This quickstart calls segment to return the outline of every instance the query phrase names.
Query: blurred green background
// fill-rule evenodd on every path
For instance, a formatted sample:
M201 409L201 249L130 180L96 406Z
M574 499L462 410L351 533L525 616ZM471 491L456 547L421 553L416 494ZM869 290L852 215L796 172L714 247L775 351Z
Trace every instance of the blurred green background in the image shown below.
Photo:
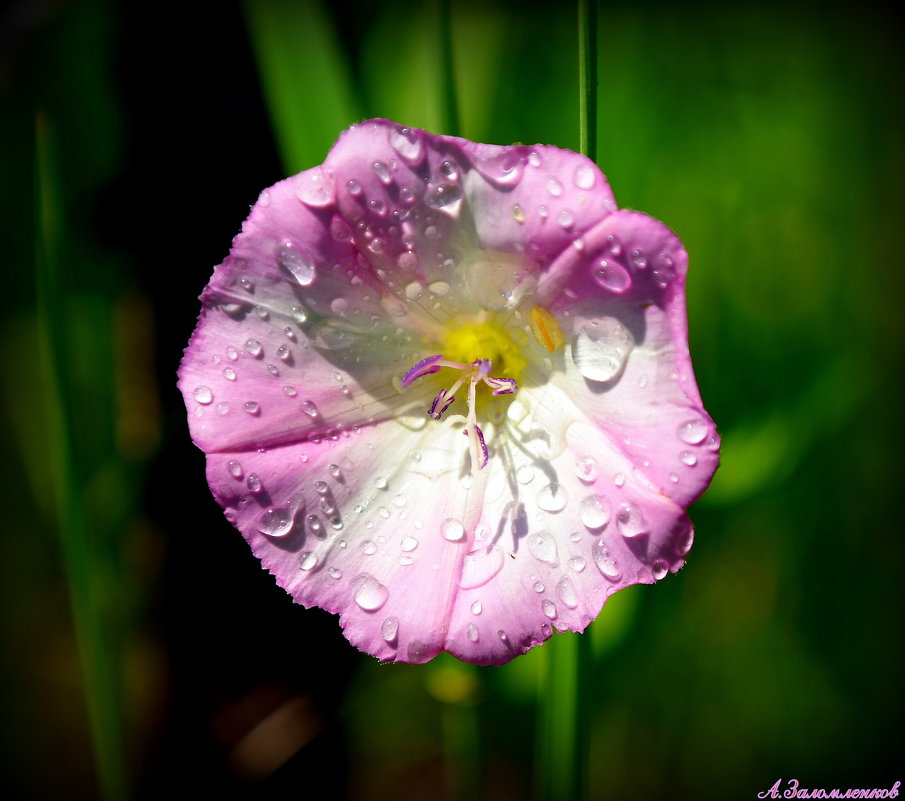
M342 127L371 115L446 132L439 6L406 2L223 2L216 10L95 0L19 1L4 6L0 31L0 127L3 289L10 302L0 321L4 378L0 460L5 510L0 558L0 798L154 798L175 793L227 798L303 797L327 786L335 799L531 799L535 770L537 698L546 691L543 647L503 668L479 669L442 658L424 667L382 666L346 645L332 616L295 607L263 571L208 494L201 455L189 440L174 374L198 312L197 297L262 187L320 161ZM594 659L586 695L591 798L753 798L781 779L797 778L805 788L889 787L905 773L896 737L902 726L902 525L895 522L901 502L903 139L901 26L881 4L601 3L599 21L599 162L621 204L661 218L683 238L691 257L688 290L691 346L702 395L724 438L723 463L710 490L692 510L698 537L685 571L654 587L633 587L616 595L590 630ZM451 35L461 134L476 141L578 145L576 22L572 5L451 0Z

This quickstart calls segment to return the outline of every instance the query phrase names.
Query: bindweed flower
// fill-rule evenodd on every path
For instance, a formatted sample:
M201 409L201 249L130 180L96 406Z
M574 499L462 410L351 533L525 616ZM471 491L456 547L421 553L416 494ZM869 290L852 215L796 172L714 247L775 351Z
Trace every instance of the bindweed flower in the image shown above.
M444 650L470 662L499 665L562 630L581 631L598 615L608 595L631 584L656 582L682 566L694 534L685 510L706 488L717 465L719 440L696 387L688 350L684 293L687 252L668 227L639 212L618 210L605 177L587 157L550 146L494 146L408 129L382 119L350 127L320 165L264 190L202 296L202 313L179 370L194 442L207 454L207 476L214 496L268 570L297 602L338 613L347 639L381 660L425 662Z

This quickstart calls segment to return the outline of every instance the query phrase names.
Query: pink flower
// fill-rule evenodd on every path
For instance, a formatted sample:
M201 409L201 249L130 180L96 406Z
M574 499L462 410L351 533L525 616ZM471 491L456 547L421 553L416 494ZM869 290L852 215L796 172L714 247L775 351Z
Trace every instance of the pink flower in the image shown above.
M654 582L681 568L694 534L685 510L706 488L717 465L719 441L696 388L687 345L684 291L687 254L671 230L642 213L618 210L604 176L588 158L553 146L487 146L372 119L346 130L322 164L264 190L202 296L202 313L179 370L194 442L207 454L207 475L213 494L265 566L297 602L337 613L349 641L383 661L425 662L443 650L480 665L504 663L560 630L581 631L598 615L608 595L629 584Z

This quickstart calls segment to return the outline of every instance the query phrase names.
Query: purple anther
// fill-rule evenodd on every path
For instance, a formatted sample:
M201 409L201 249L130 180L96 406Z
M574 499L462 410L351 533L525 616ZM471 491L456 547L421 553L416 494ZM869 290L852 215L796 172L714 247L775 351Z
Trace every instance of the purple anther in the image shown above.
M487 378L492 368L492 360L480 358L471 363L471 367L478 367L479 378Z
M495 396L510 394L514 394L518 389L515 379L495 377L489 377L484 380L492 389L492 395Z
M409 370L402 379L402 387L406 388L412 384L417 379L440 371L440 367L435 364L443 359L443 355L439 354L428 357L420 361Z
M487 464L489 460L489 453L485 441L483 433L478 425L474 424L473 430L477 437L481 449L482 457L481 464L477 467L482 470Z
M446 397L447 390L441 390L435 398L430 408L428 413L433 419L438 420L440 419L442 415L455 400L455 396Z

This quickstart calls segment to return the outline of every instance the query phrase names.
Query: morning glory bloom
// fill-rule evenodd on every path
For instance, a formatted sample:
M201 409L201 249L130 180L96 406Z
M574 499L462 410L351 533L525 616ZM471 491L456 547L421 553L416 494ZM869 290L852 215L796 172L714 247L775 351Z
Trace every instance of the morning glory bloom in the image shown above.
M684 291L687 254L673 231L643 213L618 209L605 177L585 156L550 146L499 146L434 135L377 118L344 132L322 164L264 190L201 297L202 313L179 370L193 440L206 454L210 489L264 566L297 602L339 614L345 635L356 647L382 660L423 663L443 651L478 664L502 664L561 630L581 631L596 618L608 596L627 585L655 582L682 567L694 535L685 509L704 491L717 467L719 440L697 389L688 350Z

